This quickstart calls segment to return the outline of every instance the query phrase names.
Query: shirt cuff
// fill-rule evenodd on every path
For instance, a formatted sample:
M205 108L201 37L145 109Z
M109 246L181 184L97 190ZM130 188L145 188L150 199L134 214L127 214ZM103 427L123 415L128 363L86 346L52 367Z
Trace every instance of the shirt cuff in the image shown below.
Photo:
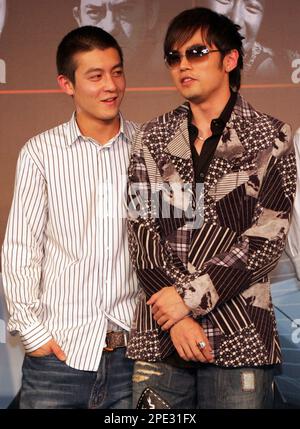
M40 324L36 324L34 325L33 325L24 332L20 333L20 337L26 352L27 353L33 352L49 341L53 338L51 334L41 325Z

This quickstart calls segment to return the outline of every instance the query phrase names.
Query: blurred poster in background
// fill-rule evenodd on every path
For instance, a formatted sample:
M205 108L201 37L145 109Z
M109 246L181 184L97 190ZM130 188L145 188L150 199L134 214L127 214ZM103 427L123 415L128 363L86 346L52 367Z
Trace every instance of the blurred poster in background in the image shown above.
M293 0L281 1L283 0L197 0L196 3L199 6L207 7L219 13L226 15L242 28L240 31L244 38L243 44L245 53L244 66L244 84L265 83L275 83L279 84L284 83L300 83L300 67L299 22L300 2ZM294 36L298 33L298 37Z
M277 326L281 345L283 362L282 367L279 373L276 377L276 385L278 397L281 406L288 405L286 406L300 408L300 283L297 279L294 267L286 252L284 252L276 268L271 275L271 291L276 317Z
M6 0L0 0L0 38L1 40L1 35L4 27L6 14ZM6 67L5 60L0 57L0 83L6 83Z

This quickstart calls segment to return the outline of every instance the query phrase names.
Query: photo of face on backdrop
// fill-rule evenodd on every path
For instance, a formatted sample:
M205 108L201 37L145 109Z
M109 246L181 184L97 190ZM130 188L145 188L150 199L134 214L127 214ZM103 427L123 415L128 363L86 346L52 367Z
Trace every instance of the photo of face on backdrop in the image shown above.
M293 46L292 31L290 25L293 27L291 16L288 14L290 5L285 2L275 0L197 0L197 5L210 8L218 13L226 15L241 27L241 33L244 38L243 48L245 53L243 77L245 83L279 83L283 82L300 83L300 51L298 46ZM275 9L280 11L280 15L272 13ZM297 15L294 5L291 12ZM289 22L286 21L288 16L290 17Z
M183 7L179 2L173 2L171 6L167 1L155 0L77 0L76 5L73 9L73 16L79 26L88 25L95 25L103 28L117 38L124 51L127 67L128 86L144 84L154 86L169 84L168 77L164 69L161 50L165 22ZM226 15L241 27L241 32L244 37L245 60L244 65L244 83L278 83L283 82L300 83L300 51L291 39L290 25L294 27L289 19L289 27L285 24L290 12L290 6L279 0L196 0L189 5L207 7L219 13ZM276 7L280 12L279 17L273 18L272 10ZM296 15L293 4L292 12ZM140 68L137 74L137 63ZM284 34L288 29L288 34Z
M171 83L164 64L162 47L165 27L166 23L183 7L181 0L176 0L171 3L167 1L155 0L77 0L72 12L75 20L79 26L90 25L99 26L114 36L118 41L124 52L126 77L128 86L149 86L170 85ZM192 1L188 6L192 7Z
M188 0L183 5L182 0L174 0L170 3L166 0L69 0L57 8L57 0L53 0L50 16L45 13L41 22L37 21L42 9L46 10L51 8L45 6L39 11L41 3L36 0L32 0L33 11L29 6L26 13L22 12L18 18L21 27L25 24L23 37L26 42L19 53L26 55L26 48L34 45L41 51L43 63L47 61L47 54L43 49L49 38L45 32L54 26L57 36L62 32L61 25L70 30L76 26L93 25L101 27L113 35L119 41L124 53L127 87L152 87L173 86L163 60L163 40L166 26L171 19L183 9L198 6L210 8L215 11L226 15L241 26L241 32L245 38L244 42L245 56L242 84L300 84L300 49L297 42L298 26L297 18L300 14L300 2L296 0L285 2L281 0ZM13 33L14 25L14 17L20 7L18 0L0 0L0 39L1 47L0 82L4 83L27 80L28 64L22 64L22 78L9 63L17 60L9 57L19 48L15 46L13 51L7 51L6 47L12 46L17 42ZM44 67L44 74L49 71ZM33 78L29 74L28 81ZM1 31L6 34L1 37ZM30 12L31 19L27 16ZM32 36L32 41L27 38Z
M6 14L6 0L0 0L0 38L1 40L1 35L4 27ZM0 57L0 84L6 82L6 67L4 59L1 59Z
M6 9L6 0L0 0L0 38L4 25L5 21Z

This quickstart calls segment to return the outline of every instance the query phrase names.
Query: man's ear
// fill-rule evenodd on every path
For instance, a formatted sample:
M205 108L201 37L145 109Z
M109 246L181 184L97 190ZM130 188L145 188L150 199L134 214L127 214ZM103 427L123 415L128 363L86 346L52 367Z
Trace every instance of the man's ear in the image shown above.
M80 11L79 7L74 7L73 10L73 16L79 27L81 26Z
M63 75L58 75L57 78L58 85L59 85L63 92L67 94L68 95L73 96L75 91L73 83L65 76Z
M237 67L239 55L238 51L236 49L232 49L229 53L225 55L223 62L225 70L225 71L229 73Z

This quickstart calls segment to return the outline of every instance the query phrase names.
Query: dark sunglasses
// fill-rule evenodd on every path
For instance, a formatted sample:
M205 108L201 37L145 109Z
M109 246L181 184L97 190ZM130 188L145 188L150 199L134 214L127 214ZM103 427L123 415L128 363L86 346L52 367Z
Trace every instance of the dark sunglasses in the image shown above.
M175 50L169 51L165 56L165 61L167 65L167 66L171 68L176 67L180 64L181 60L182 57L186 57L187 60L192 63L196 62L202 57L214 52L226 52L223 50L211 50L207 47L203 45L195 45L190 48L186 49L185 54L181 54L179 51Z

